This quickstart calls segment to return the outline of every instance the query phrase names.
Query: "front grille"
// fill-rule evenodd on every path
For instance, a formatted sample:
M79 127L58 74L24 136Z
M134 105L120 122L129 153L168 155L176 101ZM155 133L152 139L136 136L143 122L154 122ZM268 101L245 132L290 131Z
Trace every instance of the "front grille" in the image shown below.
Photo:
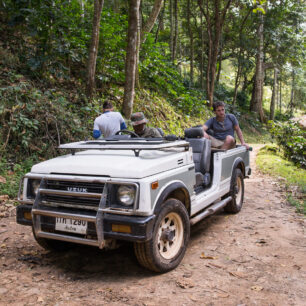
M46 180L46 189L63 190L68 191L70 187L70 191L76 191L84 189L88 190L85 192L94 193L103 193L104 183L98 183L84 182L68 181L64 181Z
M61 204L65 204L74 205L74 204L79 205L83 205L87 206L98 207L99 205L100 200L98 199L87 198L83 198L67 196L46 195L45 195L42 197L42 201L45 202L49 202Z
M45 183L46 183L45 188L46 189L57 191L77 192L86 193L97 193L102 195L103 189L105 184L103 183L80 182L72 181L50 180L46 180ZM85 197L81 197L68 195L46 194L42 194L42 201L44 204L48 203L59 206L75 206L80 208L84 207L85 209L90 207L94 209L98 208L100 202L100 198Z

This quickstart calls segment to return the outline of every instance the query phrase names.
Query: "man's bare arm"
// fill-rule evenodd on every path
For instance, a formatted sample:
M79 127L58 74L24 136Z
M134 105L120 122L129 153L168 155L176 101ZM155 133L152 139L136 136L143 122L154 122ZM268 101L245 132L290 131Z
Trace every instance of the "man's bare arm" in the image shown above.
M243 135L241 130L239 126L240 125L236 125L234 128L241 143L241 145L245 146L248 150L249 148L249 147L247 143L245 143Z
M205 138L210 139L210 137L206 132L208 129L209 128L205 125L203 125L202 129L203 127L204 137Z

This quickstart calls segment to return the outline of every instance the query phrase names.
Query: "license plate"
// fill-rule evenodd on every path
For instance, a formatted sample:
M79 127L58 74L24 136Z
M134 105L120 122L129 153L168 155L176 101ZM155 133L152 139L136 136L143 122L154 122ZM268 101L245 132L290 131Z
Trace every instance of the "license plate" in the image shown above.
M58 217L56 219L55 230L69 232L81 234L86 234L87 228L87 221L73 219Z

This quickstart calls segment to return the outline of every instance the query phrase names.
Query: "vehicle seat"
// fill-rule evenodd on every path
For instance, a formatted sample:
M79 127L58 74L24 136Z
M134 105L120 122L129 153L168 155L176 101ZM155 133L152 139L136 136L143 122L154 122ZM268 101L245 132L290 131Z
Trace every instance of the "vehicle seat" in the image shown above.
M165 135L164 131L159 127L155 128L157 129L162 137L166 136Z
M211 140L204 138L204 133L202 127L192 127L194 128L189 128L185 130L185 138L189 143L192 148L193 152L193 158L195 166L196 178L196 186L204 186L204 187L209 185L211 180L209 170L210 170L211 150Z

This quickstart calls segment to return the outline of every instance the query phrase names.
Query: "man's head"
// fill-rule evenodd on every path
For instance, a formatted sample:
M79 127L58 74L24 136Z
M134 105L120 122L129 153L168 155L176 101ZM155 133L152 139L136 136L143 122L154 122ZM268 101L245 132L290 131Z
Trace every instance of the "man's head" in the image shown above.
M222 120L225 118L225 103L221 101L217 101L213 103L213 109L216 115L217 119Z
M148 119L146 119L143 113L144 112L136 112L131 115L131 123L134 129L134 130L137 134L142 132L144 130L145 126L148 121Z
M103 104L103 112L108 111L113 111L113 106L111 102L107 101L106 100Z

